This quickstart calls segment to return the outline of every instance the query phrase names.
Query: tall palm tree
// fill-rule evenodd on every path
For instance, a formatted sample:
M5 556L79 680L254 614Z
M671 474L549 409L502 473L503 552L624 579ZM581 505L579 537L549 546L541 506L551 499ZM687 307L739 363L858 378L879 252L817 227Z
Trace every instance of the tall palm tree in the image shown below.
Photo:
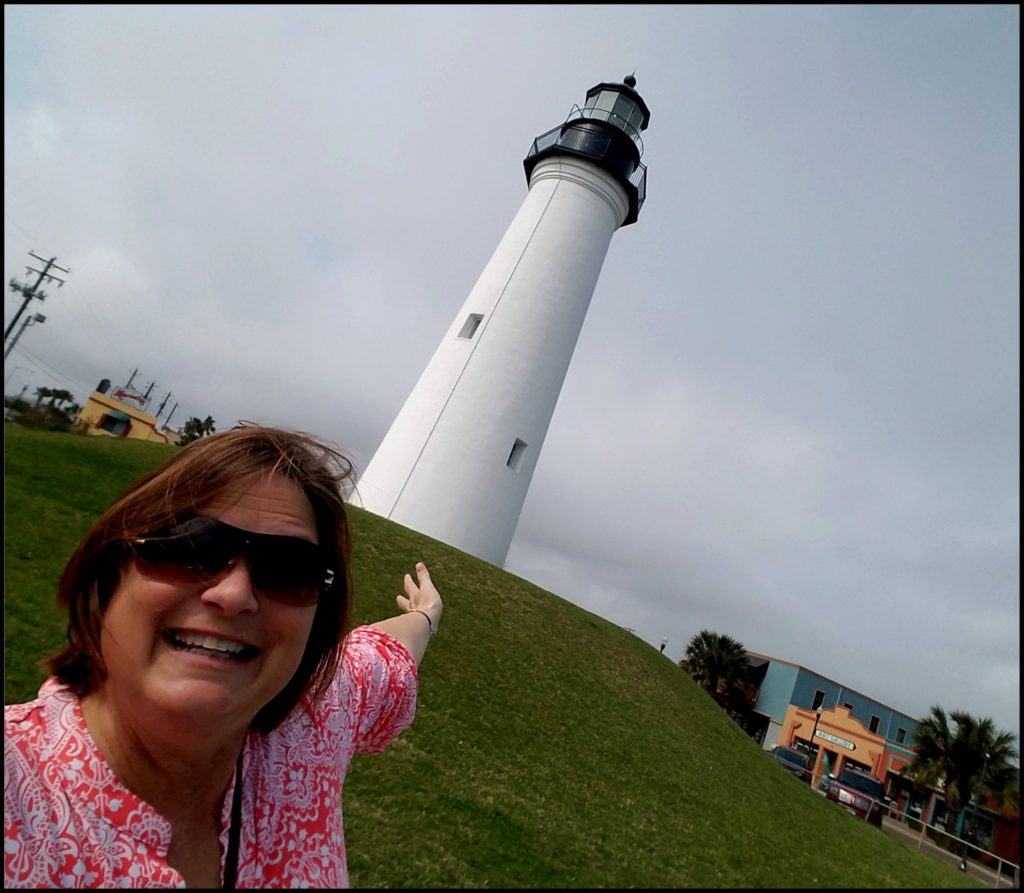
M724 708L728 709L745 700L745 690L748 668L746 649L741 643L727 635L720 634L707 630L702 630L691 638L679 666L686 672Z
M974 794L981 803L994 796L1002 809L1019 814L1019 768L1015 763L1019 758L1019 751L1015 745L1016 734L997 730L991 718L976 718L962 711L945 712L939 705L932 705L928 717L919 722L917 728L917 753L907 773L916 783L924 785L942 784L948 810L947 829L957 829L959 813L971 803Z

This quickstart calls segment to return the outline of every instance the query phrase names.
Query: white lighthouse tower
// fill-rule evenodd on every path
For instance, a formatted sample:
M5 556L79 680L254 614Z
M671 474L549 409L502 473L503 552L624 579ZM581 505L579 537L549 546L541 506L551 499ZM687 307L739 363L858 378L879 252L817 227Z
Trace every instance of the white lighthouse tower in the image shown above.
M358 482L351 502L500 566L505 560L547 430L614 230L635 222L645 198L646 176L640 136L651 116L630 75L621 84L601 83L588 90L584 107L574 106L565 122L535 139L524 162L529 191L517 214Z

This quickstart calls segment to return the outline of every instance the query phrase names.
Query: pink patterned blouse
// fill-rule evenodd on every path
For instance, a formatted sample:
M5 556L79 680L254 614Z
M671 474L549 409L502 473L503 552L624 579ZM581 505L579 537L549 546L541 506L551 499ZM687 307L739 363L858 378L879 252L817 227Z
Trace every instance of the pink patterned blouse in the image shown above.
M301 704L277 728L266 735L250 732L244 744L242 815L237 887L297 887L336 888L349 886L341 809L342 784L355 751L378 753L414 720L418 679L415 661L402 644L379 629L364 626L349 633L340 670L327 696L313 712ZM5 887L185 887L184 878L165 861L171 838L171 824L119 782L98 751L85 725L77 697L51 678L33 702L5 707ZM221 847L226 853L234 782L230 784L223 801Z

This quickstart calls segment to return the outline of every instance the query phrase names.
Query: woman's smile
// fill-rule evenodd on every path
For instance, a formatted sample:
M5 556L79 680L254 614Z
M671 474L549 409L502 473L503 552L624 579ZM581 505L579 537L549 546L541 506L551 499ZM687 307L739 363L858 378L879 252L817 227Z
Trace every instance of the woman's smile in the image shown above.
M261 653L259 648L233 638L226 638L215 634L179 629L168 629L161 632L162 639L174 650L236 663L254 660Z

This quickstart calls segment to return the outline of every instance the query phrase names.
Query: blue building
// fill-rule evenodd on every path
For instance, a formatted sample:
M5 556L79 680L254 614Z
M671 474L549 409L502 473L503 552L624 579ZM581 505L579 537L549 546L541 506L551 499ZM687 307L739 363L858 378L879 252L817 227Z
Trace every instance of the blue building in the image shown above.
M918 719L895 709L856 690L798 664L754 652L747 652L753 683L756 689L751 718L746 724L746 730L766 749L789 742L780 740L791 706L815 712L820 707L826 710L843 706L872 735L876 736L894 749L904 749L911 758L916 742L915 733Z

